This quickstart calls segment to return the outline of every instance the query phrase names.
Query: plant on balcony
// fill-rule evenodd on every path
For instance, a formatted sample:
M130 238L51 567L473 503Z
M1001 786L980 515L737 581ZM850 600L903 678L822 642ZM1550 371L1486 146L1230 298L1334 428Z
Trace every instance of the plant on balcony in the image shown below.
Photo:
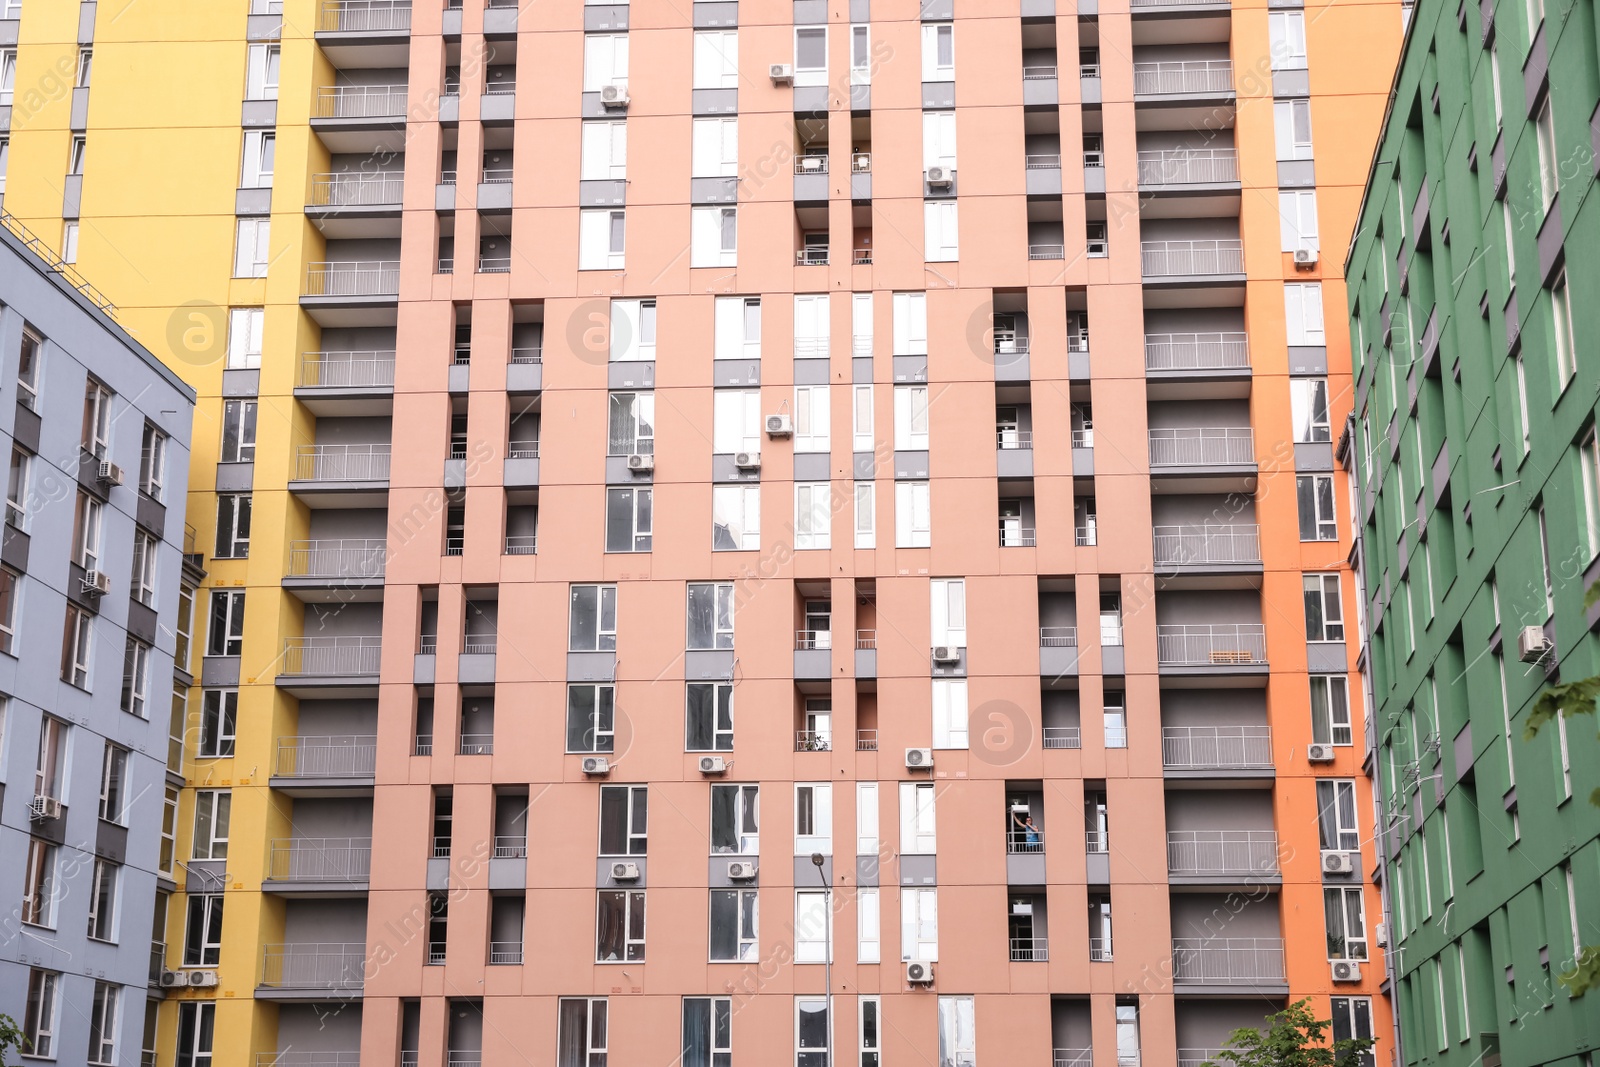
M1300 999L1281 1011L1267 1017L1265 1031L1247 1027L1234 1030L1217 1059L1239 1067L1330 1067L1351 1062L1374 1044L1373 1039L1348 1039L1326 1043L1332 1020L1318 1020L1309 1006L1309 999ZM1221 1067L1216 1062L1209 1061L1202 1067Z
M1574 715L1596 715L1596 700L1600 693L1600 676L1592 676L1577 681L1546 687L1535 702L1528 716L1523 733L1524 741L1532 741L1542 727L1554 721L1558 715L1569 718ZM1558 975L1558 981L1574 996L1580 996L1592 989L1600 989L1600 945L1586 945L1576 956L1572 970ZM1586 610L1600 600L1600 581L1587 588L1584 603ZM1590 793L1590 804L1600 807L1600 787Z

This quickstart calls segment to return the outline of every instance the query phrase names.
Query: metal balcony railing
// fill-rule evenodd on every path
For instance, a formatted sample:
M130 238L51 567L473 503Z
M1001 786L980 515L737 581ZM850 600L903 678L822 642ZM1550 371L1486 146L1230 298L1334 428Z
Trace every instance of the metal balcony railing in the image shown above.
M1077 643L1077 632L1075 626L1041 626L1040 631L1040 646L1045 647L1075 647Z
M472 1052L452 1051L447 1053L446 1067L482 1067L482 1057L481 1052Z
M514 347L511 351L511 357L510 362L514 365L530 365L542 363L542 346L525 346L523 347Z
M798 357L824 357L829 354L830 340L828 336L796 336L793 343L794 354ZM869 339L866 354L872 353Z
M1083 166L1087 169L1104 168L1105 164L1104 152L1099 150L1085 150L1083 153Z
M795 175L814 174L824 174L828 172L828 158L826 154L803 154L795 156L794 163L794 171Z
M396 31L409 29L411 24L411 0L323 0L317 24L318 32L353 32Z
M858 152L852 153L852 171L855 173L871 173L871 152Z
M402 1050L400 1054L400 1067L418 1067L420 1056L419 1050Z
M398 261L375 260L371 261L316 261L308 264L304 296L311 297L398 296L400 267Z
M412 752L416 756L431 756L432 752L432 734L420 734L415 737Z
M1043 962L1048 960L1048 939L1035 937L1011 937L1010 942L1010 958L1012 962Z
M357 778L370 777L375 774L376 751L375 735L308 735L279 738L274 771L275 776L294 778Z
M997 434L997 448L1001 450L1031 450L1033 446L1031 431L1011 429L998 429Z
M1247 335L1244 331L1148 334L1145 339L1146 369L1155 371L1182 370L1248 369L1250 365Z
M1036 547L1036 533L1034 529L1008 524L1005 519L1000 519L998 529L1000 547Z
M1238 983L1282 982L1285 976L1282 938L1211 937L1207 938L1173 938L1173 977L1176 982Z
M262 987L338 991L358 990L363 986L366 947L364 942L352 943L269 944L264 946L261 980Z
M343 352L304 352L301 358L298 386L304 388L393 388L395 372L395 352L371 350Z
M296 456L295 479L305 481L338 482L349 481L387 481L390 473L391 449L390 444L327 444L299 446Z
M875 629L857 629L856 634L856 642L855 646L857 650L876 650L877 635Z
M255 1063L256 1067L360 1067L360 1054L358 1050L340 1051L303 1051L290 1050L276 1053L265 1052L256 1054Z
M801 730L796 732L796 752L815 752L831 750L831 731L821 731Z
M1089 937L1089 959L1094 962L1104 962L1113 960L1111 937Z
M1081 749L1080 727L1050 727L1042 727L1043 748L1048 749Z
M436 634L419 634L418 650L418 654L427 655L436 655L438 640Z
M1085 839L1086 853L1095 854L1109 853L1109 836L1107 832L1099 830L1085 830Z
M494 737L492 733L466 733L459 736L458 755L488 755L493 753L494 743Z
M1053 80L1058 78L1058 68L1053 65L1036 65L1034 66L1024 66L1023 71L1023 80Z
M1141 150L1137 155L1139 186L1234 182L1239 180L1236 149L1230 148L1181 148L1175 149Z
M344 119L367 118L396 118L405 116L408 88L406 84L382 85L331 86L319 89L313 113L313 118Z
M1024 354L1030 352L1030 338L1026 336L1019 336L1012 330L996 330L994 337L994 355L1003 355Z
M463 654L478 655L484 655L495 654L497 650L497 633L484 633L482 634L469 634L465 636L462 650Z
M1093 1058L1091 1049L1087 1048L1079 1049L1063 1049L1059 1048L1053 1050L1053 1067L1092 1067Z
M878 731L874 729L856 729L856 751L878 751Z
M1187 427L1149 430L1150 460L1152 466L1194 466L1250 464L1255 461L1252 429L1248 427Z
M1202 1067L1207 1063L1216 1063L1221 1064L1227 1062L1220 1059L1222 1049L1191 1049L1179 1048L1177 1054L1178 1067Z
M1079 75L1081 79L1100 78L1100 67L1098 63L1081 63L1079 67Z
M1054 154L1030 154L1025 156L1025 169L1062 169L1062 158L1060 153Z
M291 541L287 575L291 577L334 578L382 578L385 572L386 556L386 541L382 539L347 538L343 539L320 539Z
M797 265L827 265L829 261L829 249L824 247L808 247L796 251L796 259Z
M433 854L434 858L449 858L451 851L451 838L446 835L436 835L433 840Z
M1157 624L1158 666L1230 666L1266 664L1264 625L1259 623L1237 623L1233 624Z
M1085 328L1069 328L1069 333L1067 339L1067 351L1085 353L1089 352L1089 333Z
M515 555L536 554L536 535L530 534L506 536L505 555Z
M1014 825L1007 831L1007 854L1041 854L1045 851L1042 833L1035 831L1031 836L1031 841L1029 831L1017 829Z
M538 458L540 453L538 440L530 441L516 441L509 443L507 451L507 458L518 459Z
M1153 528L1154 559L1157 564L1178 565L1203 564L1253 564L1262 562L1260 546L1259 526L1255 524L1160 525Z
M371 838L292 838L270 841L267 880L283 882L365 882L370 876L372 845Z
M1272 830L1199 830L1195 831L1167 831L1168 868L1172 874L1277 874L1279 869L1277 836Z
M1094 448L1094 432L1092 428L1086 427L1071 430L1071 444L1073 448Z
M429 941L428 948L427 964L432 965L444 965L447 955L447 946L445 942L435 942Z
M514 95L516 90L515 80L503 78L486 84L483 95L495 96L504 95ZM487 6L496 6L492 4Z
M511 269L511 256L481 256L479 260L478 273L509 273Z
M1063 245L1057 244L1029 244L1028 249L1029 260L1061 260L1065 258Z
M1263 768L1272 766L1270 727L1263 725L1245 726L1183 727L1162 727L1163 765L1175 769L1218 769Z
M492 858L499 859L527 858L527 839L525 835L498 835L494 837Z
M1134 92L1136 96L1228 92L1233 90L1232 64L1229 59L1147 62L1135 62L1134 67Z
M868 248L855 248L852 252L852 261L853 265L872 265L873 261L872 249Z
M1235 239L1209 239L1201 240L1141 241L1141 264L1143 277L1226 275L1242 273L1242 241Z
M376 674L379 668L382 636L318 636L285 638L282 673L318 677L335 677Z
M488 962L492 965L514 965L523 963L523 944L520 940L516 942L491 942Z
M1093 547L1097 545L1097 525L1091 516L1091 521L1085 525L1075 527L1075 542L1078 547Z
M444 547L444 556L460 556L464 554L465 536L461 534L447 534ZM458 457L452 455L451 458L464 458L464 456Z
M796 651L827 650L832 648L832 630L797 630L795 647Z
M403 198L404 179L402 174L386 174L351 172L333 172L312 174L307 204L312 207L357 207L399 205Z
M480 181L484 184L501 184L513 182L514 168L509 166L504 167L484 167Z

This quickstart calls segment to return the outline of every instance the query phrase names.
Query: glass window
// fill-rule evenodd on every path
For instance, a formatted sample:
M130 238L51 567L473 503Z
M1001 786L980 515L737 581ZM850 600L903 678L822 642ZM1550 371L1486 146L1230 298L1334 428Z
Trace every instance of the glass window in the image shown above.
M795 788L795 856L807 856L815 854L831 855L831 831L832 823L831 800L831 783L796 783Z
M193 859L226 859L228 854L228 838L231 808L231 792L227 790L200 790L195 793L195 815L193 839Z
M616 651L617 591L616 585L573 585L570 591L569 624L569 651Z
M1334 500L1334 482L1332 476L1314 475L1296 475L1297 505L1301 541L1333 541L1338 539L1337 521Z
M99 819L116 824L122 823L125 813L128 764L129 751L107 741L103 751L99 808Z
M645 890L602 890L597 893L597 919L596 962L639 962L645 960Z
M599 856L645 855L647 846L647 816L648 788L642 785L606 786L600 789L600 831Z
M758 891L754 889L737 889L729 890L713 889L710 894L710 938L709 955L712 962L752 961L757 959L759 947L758 928Z
M732 751L734 739L733 698L733 686L728 683L691 682L686 684L686 751Z
M607 1061L608 1001L604 998L563 998L559 1000L558 1017L558 1044L557 1067L605 1067Z
M568 686L566 751L574 753L610 753L614 747L614 716L615 686L611 684L573 684Z
M970 996L939 996L938 1004L939 1063L951 1067L976 1067L975 1043L975 1017L974 998Z
M605 551L610 552L650 552L652 547L652 513L653 491L648 488L607 489L606 538Z
M687 649L692 650L731 650L734 646L734 585L730 583L689 583L687 587Z
M714 784L711 789L711 851L715 854L731 854L754 855L759 851L759 786L752 784Z
M1360 886L1324 887L1325 912L1328 958L1332 960L1364 960L1368 958L1362 891Z
M203 692L201 715L199 745L197 754L198 758L222 758L234 756L234 752L238 697L238 689L210 689Z
M224 911L224 894L192 894L188 896L183 963L184 967L213 967L219 965Z
M211 607L206 656L236 656L242 654L242 636L245 602L245 590L212 591Z
M828 996L797 996L795 1000L795 1040L796 1044L795 1067L830 1067Z
M719 486L712 488L713 522L713 551L760 550L760 486Z
M1306 639L1313 642L1344 641L1344 631L1340 593L1340 582L1338 574L1312 574L1303 576L1306 630Z
M1309 379L1301 378L1291 380L1291 410L1295 442L1302 443L1331 442L1331 433L1328 399L1328 384L1326 379L1317 378Z
M1360 848L1360 832L1357 824L1354 783L1346 780L1320 780L1315 784L1318 807L1320 846L1323 851L1354 851Z
M1348 695L1348 680L1336 675L1311 675L1310 689L1313 742L1320 744L1351 745L1353 741Z
M731 1037L732 999L727 997L684 997L682 1004L682 1027L680 1067L732 1067Z

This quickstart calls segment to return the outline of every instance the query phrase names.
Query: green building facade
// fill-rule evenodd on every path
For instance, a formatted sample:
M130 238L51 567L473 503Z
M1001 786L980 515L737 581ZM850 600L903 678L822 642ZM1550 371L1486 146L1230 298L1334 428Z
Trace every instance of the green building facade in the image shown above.
M1595 430L1600 384L1600 29L1592 0L1418 0L1347 262L1356 387L1340 455L1350 471L1365 640L1361 664L1368 684L1368 773L1375 778L1390 987L1405 1064L1594 1066L1600 1044L1600 989L1575 998L1557 980L1582 946L1600 944L1600 809L1589 802L1600 783L1600 745L1593 716L1551 725L1525 741L1522 733L1533 702L1547 685L1600 674L1600 606L1585 608L1585 589L1600 578L1600 459Z

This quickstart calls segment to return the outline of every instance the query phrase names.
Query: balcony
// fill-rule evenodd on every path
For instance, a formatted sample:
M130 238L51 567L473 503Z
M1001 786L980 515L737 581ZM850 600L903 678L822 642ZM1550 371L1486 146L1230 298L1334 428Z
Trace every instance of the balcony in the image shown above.
M1112 943L1110 937L1090 936L1089 941L1089 957L1091 962L1109 962L1113 960Z
M831 751L831 731L801 730L796 732L795 752L824 752Z
M1081 736L1079 727L1047 726L1042 728L1042 744L1044 749L1071 749L1075 750L1081 748Z
M493 841L492 859L527 859L527 839L525 835L497 835Z
M826 265L830 262L829 251L828 247L818 247L814 246L796 250L796 266L819 265Z
M1259 529L1257 524L1199 524L1153 526L1154 562L1159 567L1167 567L1176 572L1232 572L1242 570L1254 573L1260 571L1262 562Z
M387 85L357 85L324 87L319 90L313 106L312 120L343 120L404 119L406 113L408 86L404 83Z
M1142 241L1141 246L1142 277L1148 282L1152 279L1191 284L1220 280L1239 280L1243 274L1242 243L1239 239L1225 239L1162 240Z
M396 353L392 350L368 350L364 351L314 351L302 353L295 395L317 416L352 416L389 414L392 409Z
M1236 149L1231 148L1181 148L1177 149L1142 150L1137 153L1138 183L1142 190L1171 186L1203 186L1238 185L1239 179Z
M298 1051L290 1050L276 1053L257 1053L255 1059L255 1067L360 1067L360 1050L320 1051Z
M1285 981L1283 942L1282 938L1258 938L1180 937L1173 940L1173 977L1175 984L1195 984L1254 987L1281 987Z
M1168 872L1174 879L1188 882L1255 877L1275 879L1279 877L1278 837L1272 830L1196 830L1192 831L1167 831Z
M825 203L829 197L828 158L826 154L800 154L795 157L793 167L793 198L796 203Z
M403 198L404 179L401 173L368 173L346 171L333 173L317 173L312 175L305 213L317 217L329 216L347 212L367 216L377 213L398 212Z
M1201 772L1200 776L1206 776L1213 772L1255 771L1271 774L1273 770L1270 727L1263 725L1162 727L1163 766L1167 771Z
M390 474L391 446L386 443L366 444L332 444L300 446L296 451L294 474L289 486L292 492L318 498L307 500L314 508L320 500L327 506L344 507L370 506L365 497L386 493Z
M283 581L284 588L296 591L306 600L306 593L340 591L340 601L348 600L350 591L381 590L386 564L386 540L379 538L339 538L291 541L288 570ZM315 600L327 597L310 596Z
M374 735L306 735L279 738L271 785L292 795L339 795L363 786L370 788L375 773L376 740Z
M1052 1067L1092 1067L1093 1060L1092 1049L1087 1048L1077 1049L1066 1049L1058 1048L1053 1050L1053 1062Z
M372 838L291 838L271 841L264 890L315 895L342 895L364 893L371 874Z
M519 965L523 963L523 942L490 942L489 965Z
M1062 156L1058 153L1042 153L1025 155L1025 190L1029 196L1059 196L1062 188Z
M1249 427L1209 427L1154 428L1148 431L1150 465L1156 478L1155 491L1174 491L1181 486L1187 492L1235 492L1252 490L1257 472L1254 449L1253 430Z
M1109 832L1098 830L1086 830L1085 835L1085 849L1087 855L1096 855L1109 854Z
M1060 260L1065 260L1065 247L1060 244L1029 244L1028 249L1028 259L1037 261Z
M256 996L265 999L301 1000L338 999L360 994L364 981L366 947L364 942L341 943L268 944L264 946L261 976Z
M1012 828L1007 832L1007 854L1042 854L1044 850L1044 843L1040 833Z
M375 696L382 644L381 636L340 636L319 635L286 638L276 681L280 688L301 698Z
M1042 626L1039 632L1041 677L1052 679L1068 676L1076 676L1078 669L1078 642L1076 626Z
M1195 1049L1179 1048L1177 1061L1178 1067L1203 1067L1208 1063L1222 1063L1221 1056L1222 1049Z
M1059 102L1059 70L1055 64L1037 64L1023 67L1022 74L1024 103L1025 107L1043 107L1056 106Z
M874 729L856 729L856 751L861 752L877 752L879 747L878 731Z
M318 16L316 30L317 34L374 34L403 33L411 28L411 0L323 0Z
M398 260L370 260L366 261L316 261L308 264L305 287L301 297L303 301L326 301L392 299L398 296L400 265Z
M998 531L999 543L1000 547L1036 547L1036 533L1033 528L1023 527L1014 521L1002 517L998 523Z
M1136 100L1141 97L1231 97L1234 92L1231 60L1226 59L1146 62L1134 62L1134 92Z
M1225 623L1221 624L1157 624L1158 667L1220 669L1259 668L1264 670L1267 664L1264 629L1261 623Z
M1010 937L1010 961L1015 962L1043 962L1048 961L1048 939L1036 937Z
M531 534L508 534L505 539L504 555L535 555L537 548L537 535Z
M490 733L465 733L460 735L458 745L458 755L492 755L494 750L494 735Z
M1251 372L1247 335L1244 331L1147 333L1145 339L1146 372L1150 399L1196 399L1197 383L1205 389L1205 396L1248 396Z

